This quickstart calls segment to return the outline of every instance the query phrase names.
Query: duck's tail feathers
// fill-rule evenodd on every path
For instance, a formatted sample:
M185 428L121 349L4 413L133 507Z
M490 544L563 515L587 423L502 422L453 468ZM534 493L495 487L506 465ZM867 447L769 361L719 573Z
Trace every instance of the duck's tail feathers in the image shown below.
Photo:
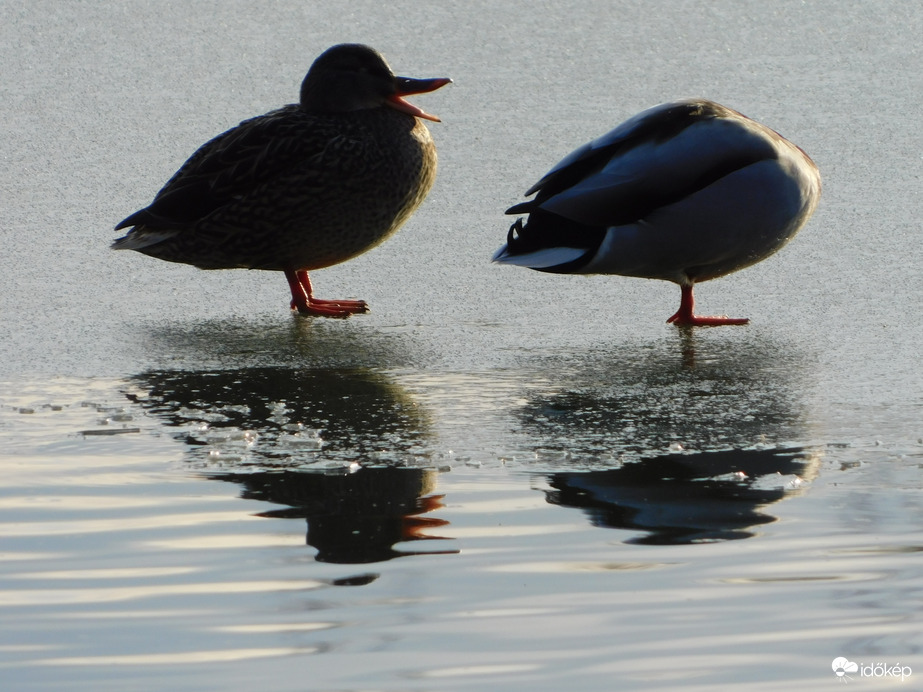
M126 235L115 240L110 247L115 250L141 250L173 238L178 232L174 230L167 230L161 231L135 228Z
M511 225L507 237L507 243L494 254L492 261L520 266L542 271L558 273L571 273L576 272L587 263L594 253L598 243L594 238L586 237L588 230L581 227L567 228L575 225L564 219L536 212L530 218L529 223L524 226L522 218L518 219ZM563 225L565 232L559 233Z

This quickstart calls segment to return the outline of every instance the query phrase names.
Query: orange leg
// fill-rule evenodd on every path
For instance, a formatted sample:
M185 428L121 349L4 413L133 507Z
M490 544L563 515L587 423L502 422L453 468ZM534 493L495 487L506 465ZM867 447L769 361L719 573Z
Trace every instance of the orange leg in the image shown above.
M326 300L314 298L312 287L306 270L285 270L285 275L292 293L291 309L298 310L299 314L332 317L347 317L352 314L369 312L369 308L365 301L357 300Z
M679 326L708 326L731 325L743 325L749 322L749 318L729 318L725 316L695 316L694 311L693 284L681 285L681 304L679 310L666 321Z

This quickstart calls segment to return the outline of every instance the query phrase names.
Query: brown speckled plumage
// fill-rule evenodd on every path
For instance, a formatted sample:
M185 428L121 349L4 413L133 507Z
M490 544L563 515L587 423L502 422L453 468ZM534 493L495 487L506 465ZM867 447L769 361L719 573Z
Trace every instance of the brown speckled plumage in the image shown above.
M133 249L162 260L191 264L203 269L244 268L285 271L293 290L292 307L308 314L343 316L368 309L362 301L319 301L312 298L306 272L342 262L371 249L395 232L421 203L432 186L436 172L436 147L420 117L434 119L401 99L400 95L434 90L449 80L411 80L394 77L378 53L364 46L346 45L330 49L314 63L302 87L302 101L245 121L202 146L165 185L151 205L128 217L117 228L134 227L112 245L117 249ZM300 301L296 275L307 297Z

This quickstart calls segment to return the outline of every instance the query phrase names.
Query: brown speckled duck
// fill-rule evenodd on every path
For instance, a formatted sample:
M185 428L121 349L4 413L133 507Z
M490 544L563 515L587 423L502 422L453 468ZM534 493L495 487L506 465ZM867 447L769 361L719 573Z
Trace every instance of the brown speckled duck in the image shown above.
M314 298L307 272L346 261L378 245L398 229L426 197L435 179L437 156L429 131L420 119L440 120L402 99L405 95L434 91L452 80L396 77L378 51L359 44L341 44L326 50L312 65L301 86L300 102L242 122L199 148L162 188L150 205L124 219L115 229L134 227L111 245L115 249L130 249L167 261L190 264L203 269L247 268L284 272L292 292L291 307L302 314L341 317L369 310L361 300L323 300Z

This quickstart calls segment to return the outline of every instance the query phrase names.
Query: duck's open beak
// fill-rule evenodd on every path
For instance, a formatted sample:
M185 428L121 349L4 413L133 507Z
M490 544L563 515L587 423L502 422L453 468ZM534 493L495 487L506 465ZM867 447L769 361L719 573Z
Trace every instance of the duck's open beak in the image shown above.
M402 112L421 118L437 122L441 122L437 116L429 114L416 106L406 101L401 97L414 94L431 92L451 82L450 78L417 79L401 77L395 77L396 93L388 97L386 101L388 105Z

